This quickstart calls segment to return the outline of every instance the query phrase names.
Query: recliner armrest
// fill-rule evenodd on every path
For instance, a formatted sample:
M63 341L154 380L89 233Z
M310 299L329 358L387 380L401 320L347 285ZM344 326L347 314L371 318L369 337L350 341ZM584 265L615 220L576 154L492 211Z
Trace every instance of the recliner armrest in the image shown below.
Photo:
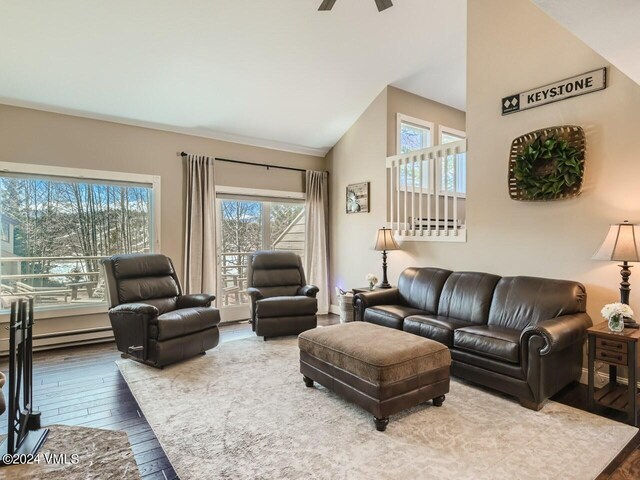
M211 294L202 293L200 294L191 294L179 296L176 303L177 309L189 308L194 307L210 307L212 302L215 300L216 296Z
M261 299L265 297L263 295L260 291L260 290L254 287L251 287L247 288L247 293L252 299L252 300L256 301Z
M297 292L297 295L301 296L305 296L313 298L315 298L318 292L319 292L319 288L317 286L311 285L307 285L300 287Z
M584 313L578 313L576 314L564 315L537 323L539 324L529 326L524 329L520 337L521 345L526 346L532 336L537 335L542 337L545 343L543 347L540 351L540 355L547 355L564 349L578 342L583 342L586 336L586 330L594 324L588 314Z
M144 314L152 316L156 316L159 315L159 310L154 306L149 304L141 303L131 303L127 304L122 304L112 308L109 311L109 313L125 313Z

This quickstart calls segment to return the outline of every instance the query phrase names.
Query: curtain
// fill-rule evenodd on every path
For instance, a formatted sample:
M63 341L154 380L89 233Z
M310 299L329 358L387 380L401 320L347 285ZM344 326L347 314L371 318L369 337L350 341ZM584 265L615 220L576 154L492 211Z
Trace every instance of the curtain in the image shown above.
M305 230L305 270L307 277L307 282L319 288L318 298L318 313L324 314L329 312L329 277L328 273L329 257L328 232L328 172L306 171L306 196L305 211L306 215Z
M187 156L187 174L185 224L184 284L185 293L205 293L216 294L217 264L216 258L215 207L214 158L192 155Z

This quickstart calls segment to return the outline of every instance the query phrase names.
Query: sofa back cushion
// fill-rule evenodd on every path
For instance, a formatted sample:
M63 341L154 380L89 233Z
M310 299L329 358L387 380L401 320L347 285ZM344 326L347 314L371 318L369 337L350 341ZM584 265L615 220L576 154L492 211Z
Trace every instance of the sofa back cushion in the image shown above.
M437 314L440 297L444 284L452 272L449 270L434 268L425 268L411 267L404 270L400 276L398 286L401 304L425 311L429 314Z
M486 324L495 288L500 278L496 275L478 272L453 272L446 280L439 302L438 311L439 316L454 318L475 324Z
M489 314L488 324L521 330L530 325L535 325L539 322L563 315L585 312L586 308L586 294L585 287L578 282L534 277L520 276L516 277L504 277L497 283Z

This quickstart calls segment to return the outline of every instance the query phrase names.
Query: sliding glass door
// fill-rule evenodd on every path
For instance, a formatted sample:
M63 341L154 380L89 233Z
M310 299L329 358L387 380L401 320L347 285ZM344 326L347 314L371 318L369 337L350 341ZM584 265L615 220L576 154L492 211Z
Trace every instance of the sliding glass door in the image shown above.
M218 213L218 289L217 298L223 322L250 318L249 304L250 300L246 292L247 286L247 261L250 254L258 250L288 250L304 256L304 235L305 223L303 202L289 199L268 199L257 197L245 197L234 195L220 196L217 201Z

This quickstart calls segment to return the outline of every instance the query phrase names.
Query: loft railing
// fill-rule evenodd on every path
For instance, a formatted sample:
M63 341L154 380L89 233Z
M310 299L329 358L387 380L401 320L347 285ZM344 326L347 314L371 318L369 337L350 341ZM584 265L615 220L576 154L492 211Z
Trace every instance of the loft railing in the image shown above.
M387 173L387 185L388 225L399 239L407 241L437 241L466 242L466 223L465 214L466 190L466 140L459 141L388 157L386 161Z

